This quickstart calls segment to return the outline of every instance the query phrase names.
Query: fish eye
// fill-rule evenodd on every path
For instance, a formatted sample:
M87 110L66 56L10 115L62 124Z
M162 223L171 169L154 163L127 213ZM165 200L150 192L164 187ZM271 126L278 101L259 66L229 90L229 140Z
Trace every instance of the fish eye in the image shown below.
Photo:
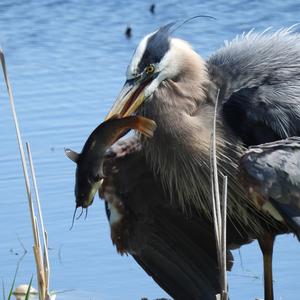
M101 176L98 174L94 177L94 181L97 182L101 180Z
M155 70L155 68L153 64L151 64L147 66L146 69L146 73L149 75L153 74Z

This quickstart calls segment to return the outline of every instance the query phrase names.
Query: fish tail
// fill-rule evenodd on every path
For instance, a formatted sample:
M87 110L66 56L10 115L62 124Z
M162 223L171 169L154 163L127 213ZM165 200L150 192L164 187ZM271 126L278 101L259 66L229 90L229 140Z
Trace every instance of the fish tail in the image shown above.
M152 120L139 116L133 116L134 120L134 125L135 125L134 129L135 129L144 135L149 138L153 137L154 132L156 128L157 127L155 122Z

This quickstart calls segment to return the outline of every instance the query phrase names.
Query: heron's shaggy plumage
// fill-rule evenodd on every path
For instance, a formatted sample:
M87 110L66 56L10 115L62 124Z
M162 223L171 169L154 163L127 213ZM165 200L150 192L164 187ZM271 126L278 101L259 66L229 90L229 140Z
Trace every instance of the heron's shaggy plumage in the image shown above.
M175 72L169 72L168 77L160 83L141 109L142 114L156 121L158 127L153 139L145 142L144 150L149 163L161 180L172 199L178 200L186 211L194 207L206 212L211 219L210 173L209 166L210 140L215 99L218 90L220 90L217 131L218 155L219 168L222 174L229 176L229 188L228 217L250 228L256 236L262 236L266 225L277 227L276 221L268 215L262 215L247 198L238 181L237 174L238 160L247 145L266 142L300 133L300 35L287 28L273 33L267 31L262 34L251 32L238 37L211 56L206 62L186 43L177 39L171 39L170 48L165 56L172 56Z

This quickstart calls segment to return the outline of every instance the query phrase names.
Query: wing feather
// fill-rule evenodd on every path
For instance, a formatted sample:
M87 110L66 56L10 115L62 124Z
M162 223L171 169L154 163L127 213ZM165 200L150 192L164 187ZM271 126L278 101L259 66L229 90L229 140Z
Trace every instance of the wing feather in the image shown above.
M212 79L221 90L221 109L224 120L238 137L248 146L268 142L293 136L300 135L300 34L295 32L295 28L286 28L273 33L269 29L263 33L257 33L253 31L238 37L211 56L207 63L209 72Z

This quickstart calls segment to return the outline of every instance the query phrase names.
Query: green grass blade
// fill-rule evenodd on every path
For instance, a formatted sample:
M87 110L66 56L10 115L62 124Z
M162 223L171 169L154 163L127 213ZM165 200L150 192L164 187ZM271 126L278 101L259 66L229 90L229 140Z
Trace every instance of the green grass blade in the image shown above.
M19 263L16 268L16 269L13 280L10 291L8 296L8 300L10 300L12 295L16 279L19 267Z
M31 279L26 293L25 300L29 300L31 287L33 278L33 274L31 277Z
M2 278L2 288L3 300L5 300L6 299L5 294L5 288L4 281Z

